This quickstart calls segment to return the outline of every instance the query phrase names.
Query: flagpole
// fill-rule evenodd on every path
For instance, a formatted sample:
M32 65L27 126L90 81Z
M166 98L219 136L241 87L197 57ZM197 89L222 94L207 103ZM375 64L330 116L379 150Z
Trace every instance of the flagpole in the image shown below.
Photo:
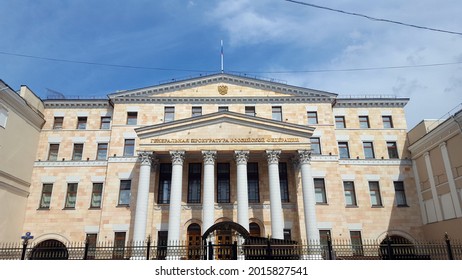
M223 45L223 40L221 40L221 73L224 73L224 60Z

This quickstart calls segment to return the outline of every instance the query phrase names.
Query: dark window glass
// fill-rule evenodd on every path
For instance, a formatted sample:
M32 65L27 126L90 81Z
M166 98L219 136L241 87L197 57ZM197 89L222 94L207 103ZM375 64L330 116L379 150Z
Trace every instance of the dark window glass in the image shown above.
M256 114L255 107L253 106L245 106L245 114L251 116L256 116Z
M170 200L171 178L172 180L172 164L170 163L161 163L159 169L159 179L158 200L158 204L169 204Z
M369 128L370 126L369 121L369 117L367 116L359 116L359 120L360 128Z
M366 159L371 159L375 158L373 144L372 142L363 142L363 146L364 154Z
M230 110L228 108L228 106L219 106L218 108L218 112L222 112Z
M74 144L74 146L72 160L82 160L83 148L83 144Z
M320 138L316 137L312 137L310 138L312 154L321 154L321 151Z
M273 106L272 109L272 119L278 121L282 121L282 107L280 106Z
M118 205L124 205L128 206L130 204L131 190L131 180L121 180L120 183L119 198Z
M134 156L135 144L135 140L133 139L125 139L124 146L124 156Z
M78 117L77 128L78 129L86 129L87 119L87 117Z
M353 255L356 256L364 256L362 243L361 233L360 231L350 231L350 235L352 247Z
M86 239L88 243L87 259L95 259L96 255L97 238L97 234L96 233L92 234L88 233L87 235L86 233Z
M201 163L190 163L189 165L188 182L188 203L200 203L201 201L201 173L202 167Z
M348 143L349 142L338 142L339 152L339 156L341 159L345 159L350 158Z
M399 206L407 206L407 201L404 187L404 183L401 181L395 181L394 184L395 193L395 197L396 205Z
M192 117L201 116L202 114L202 107L192 107Z
M126 237L126 233L124 232L115 232L114 240L113 259L124 259L124 254Z
M230 164L228 163L217 163L217 202L220 203L229 203L230 201Z
M344 181L343 184L344 184L344 188L345 200L347 206L355 206L357 205L355 191L354 183L351 181Z
M321 204L326 204L327 202L326 191L325 186L325 182L323 178L315 178L314 181L315 195L316 203Z
M283 230L284 240L291 240L291 229L285 229Z
M130 125L137 125L137 120L138 112L127 112L127 123L125 124Z
M42 192L40 202L39 208L42 209L49 209L50 207L51 198L53 186L53 184L43 184Z
M253 222L249 224L249 230L250 236L255 237L260 237L261 233L260 227L257 223Z
M392 116L382 116L382 119L384 128L391 128L395 127L393 125Z
M247 168L248 189L248 197L249 203L259 203L259 178L258 167L258 163L248 163Z
M379 182L375 181L370 181L369 184L370 195L371 201L371 205L374 206L382 206L382 203L380 191Z
M104 116L106 117L101 117L101 120L100 129L110 129L111 117Z
M398 159L399 157L398 153L397 146L396 142L387 142L387 145L388 155L390 159Z
M77 188L78 184L76 183L68 183L66 198L65 204L65 208L75 208L76 204L77 192Z
M65 118L61 117L54 117L53 129L62 129L63 127L63 119Z
M280 181L281 201L284 202L289 202L289 195L288 182L287 167L287 163L283 162L280 162L279 165L279 177Z
M335 116L335 122L336 128L346 128L345 117L343 116Z
M108 143L98 143L97 152L97 160L106 160L107 158L108 147Z
M93 183L93 187L92 191L90 208L99 208L101 207L102 197L102 192L103 184L101 183Z
M48 159L50 161L56 161L58 158L59 144L50 144L49 148L49 152Z
M312 112L308 111L307 113L308 121L308 125L311 125L318 124L318 119L317 112Z

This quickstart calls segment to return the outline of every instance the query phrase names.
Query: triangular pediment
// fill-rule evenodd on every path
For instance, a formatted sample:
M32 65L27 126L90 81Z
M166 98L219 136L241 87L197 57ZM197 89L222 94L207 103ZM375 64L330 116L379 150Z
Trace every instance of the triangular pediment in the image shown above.
M213 74L215 75L202 76L178 81L174 80L159 85L138 89L114 93L109 95L109 98L116 101L131 98L144 98L147 102L148 99L165 98L238 98L251 97L272 98L277 97L281 98L288 97L307 97L326 100L331 100L336 98L337 94L321 91L300 87L288 85L280 81L259 79L246 76L239 76L225 73Z
M233 150L242 149L253 150L276 149L287 150L308 149L314 128L285 122L250 116L243 114L232 112L218 112L210 114L139 128L135 130L140 140L140 147L160 151L176 149L193 150L204 150L212 148L216 150Z

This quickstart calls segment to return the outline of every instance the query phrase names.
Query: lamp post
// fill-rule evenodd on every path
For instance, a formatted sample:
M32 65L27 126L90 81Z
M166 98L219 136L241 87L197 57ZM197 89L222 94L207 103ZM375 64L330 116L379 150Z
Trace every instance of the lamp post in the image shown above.
M34 236L32 236L30 232L25 232L27 233L23 236L21 236L21 239L23 239L23 246L22 251L21 260L24 260L25 258L27 248L29 240L34 238Z

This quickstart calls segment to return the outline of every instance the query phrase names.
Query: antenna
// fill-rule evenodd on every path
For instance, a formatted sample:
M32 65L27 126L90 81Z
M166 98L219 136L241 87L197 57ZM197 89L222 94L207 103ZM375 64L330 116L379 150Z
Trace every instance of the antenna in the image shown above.
M224 73L224 59L223 44L223 40L221 40L221 73Z

